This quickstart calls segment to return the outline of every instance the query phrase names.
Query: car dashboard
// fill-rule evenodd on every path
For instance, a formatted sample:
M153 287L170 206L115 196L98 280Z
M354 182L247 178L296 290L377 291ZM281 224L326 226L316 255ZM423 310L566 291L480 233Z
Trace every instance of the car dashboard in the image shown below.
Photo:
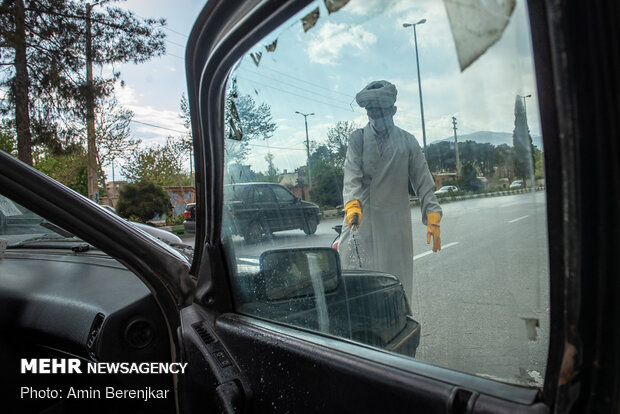
M100 251L75 252L67 249L21 248L5 251L0 257L0 334L4 337L1 353L4 364L2 384L9 395L18 395L23 386L40 387L46 384L46 374L22 373L18 361L42 358L79 359L84 367L90 362L170 362L169 334L155 299L144 283L123 265ZM172 376L168 374L146 375L94 374L83 373L78 375L53 375L55 387L59 378L64 380L64 387L76 386L98 389L108 385L118 388L152 387L172 389ZM39 406L45 401L61 412L71 412L77 408L67 399L43 400L20 400L20 406L27 401L32 404L30 411L37 412L51 407ZM112 400L108 403L97 402L98 409L117 410L109 404L123 404L122 412L132 405L128 400ZM80 399L81 408L88 403L88 399Z

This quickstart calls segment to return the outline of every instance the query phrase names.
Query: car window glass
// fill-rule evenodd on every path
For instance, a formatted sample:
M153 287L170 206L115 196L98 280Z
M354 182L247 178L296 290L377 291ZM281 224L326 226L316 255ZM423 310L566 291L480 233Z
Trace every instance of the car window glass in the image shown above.
M549 335L549 289L544 168L542 143L527 5L517 0L514 9L490 10L483 7L465 15L454 1L351 2L314 2L253 46L235 67L227 83L225 184L253 183L261 200L267 185L280 184L301 200L287 207L241 208L225 197L225 206L234 218L222 231L229 257L236 266L233 278L237 312L318 332L440 366L523 386L542 387ZM263 269L265 255L279 249L296 249L305 262L304 249L331 249L338 254L338 282L330 290L317 273L296 265ZM482 38L493 31L498 37L475 59L463 52L463 31ZM499 24L488 16L504 15Z
M271 202L275 201L275 197L272 191L268 187L264 187L260 186L262 187L257 187L254 192L254 201L257 202Z
M294 201L295 197L288 191L284 188L277 186L273 186L272 189L273 190L278 201L283 202L290 202Z

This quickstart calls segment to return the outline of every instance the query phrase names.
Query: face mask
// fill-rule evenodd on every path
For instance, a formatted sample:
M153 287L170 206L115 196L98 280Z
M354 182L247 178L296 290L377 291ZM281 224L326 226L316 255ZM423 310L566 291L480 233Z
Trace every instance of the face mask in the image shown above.
M384 132L390 130L394 126L393 117L391 116L384 116L386 117L368 118L369 122L372 128L378 132Z

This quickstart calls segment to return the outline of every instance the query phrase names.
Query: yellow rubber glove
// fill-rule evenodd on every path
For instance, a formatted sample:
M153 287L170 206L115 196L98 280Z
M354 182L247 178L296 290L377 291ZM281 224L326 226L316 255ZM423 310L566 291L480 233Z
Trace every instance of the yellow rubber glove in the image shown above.
M432 251L435 252L441 250L440 230L440 226L441 214L438 212L428 212L427 215L427 244L430 244L431 236L433 237L433 244Z
M353 200L346 203L345 208L345 216L347 224L350 228L354 226L358 227L361 223L362 219L362 208L361 204L359 200ZM354 223L356 215L357 215L357 219L356 223Z

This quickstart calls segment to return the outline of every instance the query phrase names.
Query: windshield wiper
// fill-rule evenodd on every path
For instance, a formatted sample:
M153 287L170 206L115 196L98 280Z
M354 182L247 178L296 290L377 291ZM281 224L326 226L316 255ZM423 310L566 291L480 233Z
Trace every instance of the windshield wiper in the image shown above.
M63 243L71 243L71 246L67 247L76 252L84 252L95 247L75 236L65 237L53 234L49 235L33 237L19 242L8 245L6 249L30 247L50 247L50 244Z

